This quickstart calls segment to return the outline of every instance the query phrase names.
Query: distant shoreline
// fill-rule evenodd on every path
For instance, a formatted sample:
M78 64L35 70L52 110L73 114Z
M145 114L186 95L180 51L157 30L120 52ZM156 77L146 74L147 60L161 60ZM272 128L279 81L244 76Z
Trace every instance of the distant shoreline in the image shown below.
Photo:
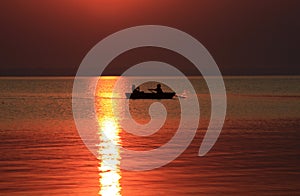
M37 79L41 78L45 79L50 78L48 79L63 78L67 78L84 77L100 77L107 78L112 77L110 78L121 77L116 75L117 76L111 75L112 76L106 75L102 76L0 76L0 79L20 79L24 78L33 79ZM288 77L292 78L296 78L300 77L300 75L223 75L224 78L286 78ZM182 77L197 78L201 78L204 76L198 76L189 75L185 76L122 76L125 77L134 77L153 78L167 77L170 78ZM205 76L208 77L219 77L217 76Z

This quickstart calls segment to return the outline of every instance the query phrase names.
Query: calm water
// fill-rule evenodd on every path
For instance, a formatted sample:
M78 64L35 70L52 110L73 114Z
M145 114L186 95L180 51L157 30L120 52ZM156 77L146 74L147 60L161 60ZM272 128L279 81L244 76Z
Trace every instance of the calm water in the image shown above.
M170 140L176 131L178 126L180 115L179 99L159 101L166 106L168 114L167 121L161 130L153 135L145 138L131 135L122 130L111 112L110 92L118 77L103 77L98 87L96 104L99 127L98 156L96 157L88 150L82 141L76 129L72 114L72 93L73 78L0 78L0 177L0 195L147 195L291 195L300 194L300 77L225 77L225 83L227 91L228 107L225 125L217 142L211 151L204 157L197 157L198 150L207 127L210 114L210 99L207 88L203 79L195 77L190 78L198 96L201 109L200 124L195 138L186 151L179 157L169 164L161 168L144 172L137 172L122 170L118 167L122 161L119 147L137 150L147 150L156 148ZM131 100L130 105L130 111L137 122L144 123L149 121L148 109L153 100ZM109 133L117 145L110 146L103 136L103 132ZM108 168L105 164L106 159L114 160L115 165ZM184 86L180 86L182 78L168 78L168 80L176 80L180 88L184 91ZM156 85L152 83L144 84L143 90ZM123 100L123 95L117 95L116 99ZM189 101L189 96L187 91L188 97L183 101ZM81 99L85 96L83 91Z

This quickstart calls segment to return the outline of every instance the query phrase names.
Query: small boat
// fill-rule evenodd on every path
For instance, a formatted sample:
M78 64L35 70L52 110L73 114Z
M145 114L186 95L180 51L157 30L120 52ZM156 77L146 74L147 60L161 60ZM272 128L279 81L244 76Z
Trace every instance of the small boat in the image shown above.
M129 99L172 99L175 95L177 93L173 92L156 93L155 93L135 92L137 93L125 93L128 100Z

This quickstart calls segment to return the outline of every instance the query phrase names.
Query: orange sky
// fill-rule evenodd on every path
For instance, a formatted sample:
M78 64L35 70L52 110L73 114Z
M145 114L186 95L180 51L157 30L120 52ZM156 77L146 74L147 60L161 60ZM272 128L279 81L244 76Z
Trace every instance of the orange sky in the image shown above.
M138 25L156 24L174 27L184 31L197 38L212 54L223 73L227 75L278 74L300 74L298 52L298 48L300 29L299 20L300 16L298 8L300 4L297 0L284 1L280 0L248 0L244 1L234 0L206 0L202 1L194 0L165 0L159 1L149 0L44 0L2 0L0 8L0 21L1 27L0 38L1 46L0 56L1 60L0 75L74 75L84 55L99 41L110 34L122 29ZM155 52L139 52L149 59L155 56ZM167 55L162 59L168 59L172 62L176 62L178 58ZM109 73L113 74L121 71L115 66ZM136 61L130 57L125 57L129 62L122 62L129 64Z

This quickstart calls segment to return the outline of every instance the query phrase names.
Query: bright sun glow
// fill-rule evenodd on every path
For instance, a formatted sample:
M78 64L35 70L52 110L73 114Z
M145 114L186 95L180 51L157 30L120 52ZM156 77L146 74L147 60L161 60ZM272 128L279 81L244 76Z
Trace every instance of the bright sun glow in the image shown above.
M98 153L99 153L100 163L99 170L100 174L100 178L99 180L101 189L99 193L103 196L110 195L108 196L115 195L120 195L120 191L121 189L119 181L121 179L120 170L120 153L119 146L120 140L119 135L119 131L115 122L112 118L103 118L100 122L100 132L99 130L100 141Z
M119 134L120 130L112 112L112 105L111 100L105 97L112 97L111 89L114 85L110 85L108 88L106 85L105 91L98 89L97 97L99 97L95 104L98 110L97 112L99 128L98 132L100 144L98 145L99 165L98 169L100 178L99 179L100 188L99 195L106 196L115 196L121 195L121 188L120 181L121 177L120 164L121 157L120 156L120 138Z

